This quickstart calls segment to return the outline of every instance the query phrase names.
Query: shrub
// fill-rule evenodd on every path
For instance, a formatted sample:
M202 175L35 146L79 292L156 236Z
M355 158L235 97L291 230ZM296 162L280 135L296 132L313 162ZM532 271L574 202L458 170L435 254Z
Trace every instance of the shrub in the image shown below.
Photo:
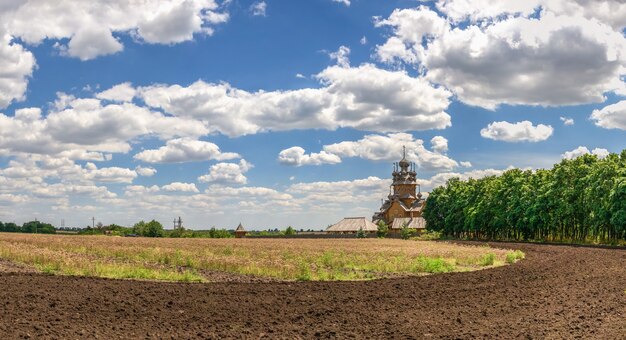
M421 256L414 262L412 269L412 271L418 273L444 273L452 271L455 269L455 265L450 263L444 259L438 258L432 258Z
M506 255L506 262L510 264L514 263L521 259L523 259L525 258L525 254L521 251L520 250L516 250L512 252L508 252Z
M441 233L437 231L427 231L416 237L417 240L427 241L432 240L437 240L441 239Z
M366 234L365 231L361 228L357 231L356 236L358 238L366 238Z
M408 228L407 224L404 224L401 229L401 238L405 240L407 240L411 238L415 234L415 230L413 229Z
M488 253L483 256L480 262L481 265L484 266L489 266L494 264L496 257L497 256L493 253Z
M285 235L294 235L296 234L296 230L291 226L288 226L286 230L285 231Z
M387 224L383 221L382 220L378 222L377 227L377 237L381 238L385 238L387 236L388 232L389 229Z

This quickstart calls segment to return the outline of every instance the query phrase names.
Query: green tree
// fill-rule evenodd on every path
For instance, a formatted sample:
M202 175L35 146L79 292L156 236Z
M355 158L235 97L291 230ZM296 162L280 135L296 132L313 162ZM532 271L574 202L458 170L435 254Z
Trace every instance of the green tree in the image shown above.
M406 223L402 225L400 233L402 239L407 240L411 238L411 237L415 235L415 230L413 229L408 228L408 226Z
M296 230L291 226L288 226L285 231L285 235L294 235L296 234Z
M132 232L134 235L145 236L147 227L145 222L142 220L133 225Z
M359 228L359 229L356 234L356 237L359 238L365 238L367 237L366 232L362 229L364 228Z
M384 238L387 236L389 229L387 224L382 220L380 220L377 225L377 237L380 238Z
M164 235L164 229L161 223L155 220L151 220L151 221L145 224L145 232L143 236L150 237L163 237Z

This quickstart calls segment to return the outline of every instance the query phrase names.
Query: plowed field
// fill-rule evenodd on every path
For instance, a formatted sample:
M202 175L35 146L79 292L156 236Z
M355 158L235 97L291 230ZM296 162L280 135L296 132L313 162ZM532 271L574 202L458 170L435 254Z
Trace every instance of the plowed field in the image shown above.
M626 339L626 250L562 246L511 244L499 244L495 246L523 250L527 258L513 265L471 272L442 274L418 277L351 282L296 282L187 284L55 276L24 272L0 273L0 338L65 338L284 338L449 338Z

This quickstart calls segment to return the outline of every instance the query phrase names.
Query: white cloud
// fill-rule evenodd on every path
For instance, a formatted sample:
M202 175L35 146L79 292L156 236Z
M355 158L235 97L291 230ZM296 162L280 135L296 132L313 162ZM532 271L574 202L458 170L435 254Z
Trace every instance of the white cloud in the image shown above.
M163 186L162 187L163 190L169 192L190 192L195 193L199 192L199 191L194 183L193 183L174 182Z
M356 67L347 68L336 66L328 67L316 76L324 87L317 89L308 88L299 90L247 92L224 83L214 84L198 81L187 87L156 85L139 89L140 96L151 107L160 108L173 115L205 121L211 132L218 132L232 137L269 131L318 128L325 129L335 129L341 127L349 127L361 130L384 132L436 129L442 129L451 125L450 115L445 112L449 104L450 93L442 88L436 88L421 78L412 78L406 72L382 70L369 63Z
M361 41L359 41L361 45L365 45L369 42L368 41L366 36L364 36L359 40Z
M141 136L153 136L163 139L178 137L195 137L207 134L209 130L200 122L188 118L170 117L130 103L102 105L100 100L92 98L77 99L60 93L61 98L55 103L55 107L43 118L39 108L27 108L16 110L14 117L0 114L0 154L13 155L24 153L65 156L73 159L96 160L109 160L112 153L125 153L131 150L130 142Z
M472 167L472 163L468 161L461 161L460 164L462 167L468 168Z
M575 122L574 119L567 117L565 117L561 116L560 119L563 123L565 126L569 126L574 125Z
M331 0L334 2L341 3L347 6L350 6L351 2L350 0Z
M590 119L594 121L596 125L608 129L617 129L626 130L626 100L622 100L614 104L608 105L601 109L597 109L592 112Z
M583 155L590 154L598 156L598 158L602 159L609 155L609 151L607 149L601 148L596 148L591 151L586 147L584 146L579 146L579 147L573 150L565 152L566 153L562 154L562 158L567 159L573 159Z
M87 171L85 177L96 182L121 183L130 183L139 175L135 171L130 169L118 167L110 167L102 168L98 169L95 164L91 163L87 163L85 167Z
M201 176L197 179L201 182L231 183L232 184L247 184L247 179L244 174L254 166L242 158L239 163L218 163L211 166L207 175Z
M157 170L153 168L149 167L145 167L137 166L135 169L138 175L146 177L150 177L156 174L157 172Z
M445 154L448 150L448 140L445 138L441 136L436 136L431 139L432 150L438 153Z
M212 34L211 26L227 20L227 14L222 12L215 0L184 0L106 1L75 1L65 0L55 2L53 6L43 0L26 0L18 6L12 6L0 14L2 20L9 34L22 39L29 44L37 44L46 39L58 40L69 39L68 45L56 44L69 55L85 60L123 50L122 43L114 37L113 33L126 34L131 33L136 39L150 43L171 44L191 40L195 34Z
M29 78L30 78L36 65L35 59L32 53L24 49L22 45L14 42L10 34L6 34L0 27L0 108L4 108L15 101L20 101L24 100Z
M226 160L240 157L235 153L223 153L216 144L209 142L182 138L167 141L165 146L152 150L145 150L135 155L134 158L148 163L176 163L193 162L213 160Z
M535 15L535 6L527 6L525 2L502 2L498 4L481 5L481 0L461 0L457 1L440 1L439 6L447 7L448 19L425 7L393 11L389 18L377 21L377 26L389 26L394 32L387 42L377 48L378 59L390 63L403 62L417 67L425 72L427 79L450 89L465 103L495 110L500 104L553 106L600 102L605 100L604 93L613 91L623 93L626 87L620 77L624 75L626 68L626 39L622 33L594 17L586 17L576 11L555 10L556 4L540 12L538 19ZM453 21L466 15L490 19L467 25L456 25ZM499 7L506 7L505 13L522 12L517 16L495 17L504 10ZM595 72L585 72L591 69Z
M525 121L514 123L503 121L491 123L480 131L482 137L500 141L511 142L537 142L546 140L553 134L553 128L548 125L539 124L535 126L529 121Z
M333 60L336 60L337 65L344 68L349 68L350 66L349 56L350 52L351 52L349 48L345 46L340 46L338 50L334 52L329 53L329 57Z
M441 185L445 185L447 181L453 178L458 178L462 180L475 179L480 179L485 177L494 176L498 176L502 174L505 170L492 169L483 169L479 170L474 170L462 173L454 172L447 172L439 173L435 175L428 180L424 180L420 181L421 187L431 190Z
M302 79L306 79L307 77L300 73L298 73L294 76L297 78Z
M127 82L116 85L109 89L96 94L97 98L111 101L124 102L131 102L135 95L136 91L129 82Z
M528 16L534 13L540 6L544 9L556 13L574 16L581 16L590 19L594 18L602 22L606 22L616 29L621 30L626 24L626 3L621 1L609 0L538 0L516 1L501 1L495 2L487 0L439 0L436 5L439 10L444 13L451 19L458 22L468 19L473 22L500 17L515 16Z
M311 165L334 164L340 163L341 159L336 155L328 153L324 151L317 153L306 154L304 149L296 146L283 150L279 153L278 160L281 164L296 166Z
M411 134L403 133L396 133L385 135L366 135L362 139L355 141L346 141L334 144L326 145L322 149L328 153L336 155L341 158L346 157L358 157L364 159L375 161L398 161L402 156L402 146L406 146L407 159L413 161L422 169L426 171L437 170L449 170L458 166L457 162L451 159L442 153L430 151L425 148L421 139L414 139ZM447 140L440 136L436 136L433 144L439 151L443 150L444 144L447 148Z
M110 30L104 27L86 27L77 31L72 37L67 46L58 45L63 55L65 55L78 58L84 61L93 59L99 56L114 54L123 50L123 45L114 37L112 35Z
M263 1L257 1L250 6L250 10L253 16L264 16L265 18L266 14L267 4Z

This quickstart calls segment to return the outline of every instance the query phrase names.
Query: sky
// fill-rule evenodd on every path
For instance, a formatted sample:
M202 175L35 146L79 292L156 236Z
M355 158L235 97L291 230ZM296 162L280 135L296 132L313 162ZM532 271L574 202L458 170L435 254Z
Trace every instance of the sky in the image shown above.
M250 229L286 228L321 229L347 216L371 217L390 190L392 163L400 159L404 145L408 159L416 163L421 191L428 192L452 177L473 178L499 174L512 166L527 169L549 168L563 159L591 153L601 157L626 149L626 4L618 0L541 0L515 1L469 0L305 0L221 0L91 0L4 0L0 5L0 221L21 223L36 219L59 226L84 227L94 221L129 226L140 220L158 220L168 229L179 215L190 229L233 228L240 222Z

